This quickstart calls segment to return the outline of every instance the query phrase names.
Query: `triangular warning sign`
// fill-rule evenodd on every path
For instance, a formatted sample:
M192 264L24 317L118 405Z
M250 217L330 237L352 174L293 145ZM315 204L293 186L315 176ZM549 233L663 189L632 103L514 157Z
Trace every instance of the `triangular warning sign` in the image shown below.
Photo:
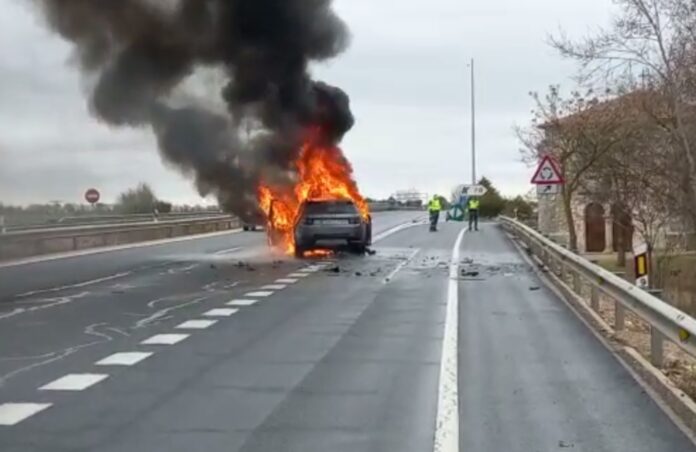
M531 181L532 184L556 185L565 183L564 182L561 172L553 159L549 156L544 156L541 161Z

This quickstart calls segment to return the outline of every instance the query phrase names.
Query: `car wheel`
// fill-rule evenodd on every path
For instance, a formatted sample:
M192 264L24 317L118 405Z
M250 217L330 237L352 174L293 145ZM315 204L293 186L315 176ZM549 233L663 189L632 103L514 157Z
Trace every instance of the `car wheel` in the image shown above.
M294 254L296 258L300 258L300 259L304 257L305 248L299 244L296 244Z
M243 231L249 231L249 227L247 226L243 226Z
M355 243L351 244L350 248L353 253L362 255L366 253L366 245L363 243Z

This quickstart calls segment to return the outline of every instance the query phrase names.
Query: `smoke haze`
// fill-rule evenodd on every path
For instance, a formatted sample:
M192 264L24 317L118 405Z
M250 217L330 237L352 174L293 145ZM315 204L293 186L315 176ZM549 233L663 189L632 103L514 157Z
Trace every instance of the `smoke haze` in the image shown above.
M347 27L333 12L330 0L35 0L51 28L75 45L74 60L82 72L90 94L90 109L97 118L114 126L153 127L163 160L193 179L201 195L216 194L222 207L247 220L257 216L256 188L261 179L277 184L292 184L293 166L307 126L322 126L324 139L336 144L353 125L348 96L339 89L311 79L308 69L310 62L327 60L341 53L350 42ZM205 101L199 96L181 95L187 81L206 68L224 73L218 99ZM226 109L218 108L221 99Z

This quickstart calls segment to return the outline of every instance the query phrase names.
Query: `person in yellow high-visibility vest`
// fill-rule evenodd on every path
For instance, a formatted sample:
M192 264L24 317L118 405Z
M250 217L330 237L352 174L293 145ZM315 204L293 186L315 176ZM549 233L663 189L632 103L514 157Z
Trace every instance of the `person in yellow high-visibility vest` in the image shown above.
M475 230L478 231L479 210L480 206L480 199L473 197L468 200L467 204L469 216L469 231Z
M430 231L437 231L437 224L439 219L439 215L442 208L442 206L438 195L434 195L432 199L428 202L428 209L430 216Z

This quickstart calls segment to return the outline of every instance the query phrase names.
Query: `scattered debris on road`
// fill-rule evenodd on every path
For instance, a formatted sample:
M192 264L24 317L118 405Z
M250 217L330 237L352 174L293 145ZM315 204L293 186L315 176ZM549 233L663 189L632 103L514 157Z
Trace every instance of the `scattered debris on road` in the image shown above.
M340 266L336 265L336 266L326 268L324 271L324 272L331 273L340 273L341 271L341 270Z
M530 286L529 289L531 291L536 291L540 290L540 287L538 286Z
M478 277L480 273L481 272L475 271L469 271L465 269L462 269L461 272L461 276L466 277Z

